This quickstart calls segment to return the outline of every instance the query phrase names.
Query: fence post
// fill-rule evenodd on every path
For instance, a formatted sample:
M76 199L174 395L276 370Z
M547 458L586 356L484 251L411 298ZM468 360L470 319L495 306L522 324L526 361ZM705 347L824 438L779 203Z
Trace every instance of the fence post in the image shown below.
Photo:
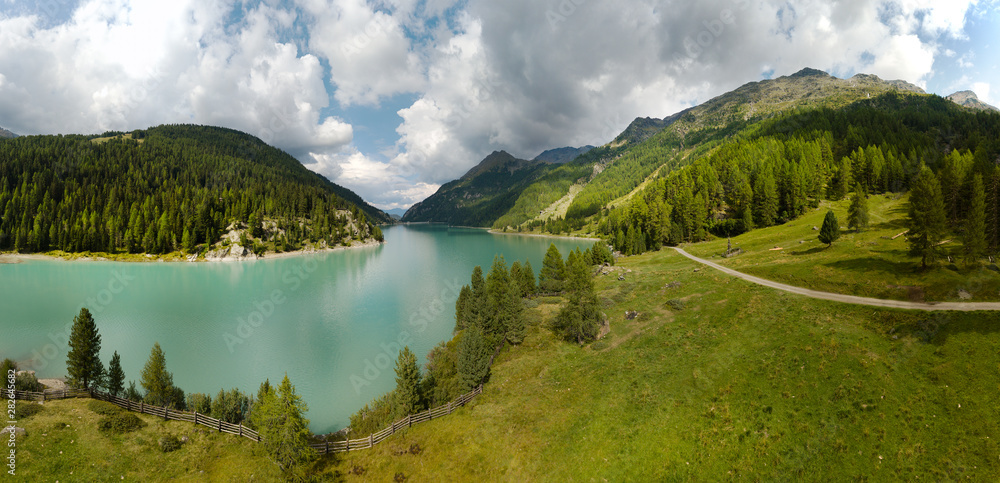
M451 401L448 401L447 406L448 410L448 414L450 414L453 412L452 403Z
M369 439L369 448L373 447L374 443L373 438L373 434L370 434Z
M412 415L408 415L407 418L407 423L408 427L412 427Z
M243 430L242 432L243 426L241 423L239 426L239 436L243 437Z
M197 425L198 421L198 414L196 410L194 413L194 424Z
M329 452L329 443L330 442L326 441L325 442L324 454L328 454Z
M144 401L140 401L140 413L143 414L144 414Z
M220 419L218 419L218 432L222 432L222 420Z

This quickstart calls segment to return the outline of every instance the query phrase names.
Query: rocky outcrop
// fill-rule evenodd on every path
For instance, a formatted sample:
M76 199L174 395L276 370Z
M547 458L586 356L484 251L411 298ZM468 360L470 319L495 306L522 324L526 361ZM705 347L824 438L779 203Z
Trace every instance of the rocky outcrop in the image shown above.
M237 261L261 258L249 249L238 244L232 244L227 247L222 247L218 249L207 252L204 258L208 261Z

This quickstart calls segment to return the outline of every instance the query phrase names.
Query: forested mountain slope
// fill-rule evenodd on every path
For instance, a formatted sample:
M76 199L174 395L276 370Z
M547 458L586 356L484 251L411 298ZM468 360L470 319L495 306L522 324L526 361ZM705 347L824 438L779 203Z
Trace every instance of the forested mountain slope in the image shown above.
M372 223L390 222L390 218L348 190L305 168L295 158L249 135L225 128L185 125L168 125L130 133L106 133L102 136L30 136L0 141L0 251L41 252L51 250L144 253L160 254L218 242L232 224L247 224L253 237L265 237L283 249L295 249L306 241L334 245L381 236Z
M410 208L402 218L402 222L442 222L457 226L489 226L500 216L507 212L513 205L522 190L556 166L540 161L531 161L518 159L504 151L493 153L459 179L443 185L435 194Z

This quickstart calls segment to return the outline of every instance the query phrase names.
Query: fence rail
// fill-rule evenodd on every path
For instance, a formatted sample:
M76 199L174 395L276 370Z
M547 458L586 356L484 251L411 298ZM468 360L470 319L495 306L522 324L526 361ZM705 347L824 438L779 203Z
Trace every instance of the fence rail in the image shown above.
M127 410L151 415L165 419L189 422L211 428L219 432L245 437L258 442L262 441L259 433L241 424L233 424L195 412L173 410L165 407L150 405L115 396L100 391L68 388L56 390L48 389L42 392L14 391L15 399L44 402L45 401L72 398L91 398L108 402ZM450 414L459 408L467 404L484 391L481 384L469 392L457 397L449 403L414 414L409 415L392 423L382 430L371 434L365 438L342 441L315 443L309 445L320 454L344 452L370 448L402 429ZM492 367L494 360L506 343L502 341L490 358L488 367Z

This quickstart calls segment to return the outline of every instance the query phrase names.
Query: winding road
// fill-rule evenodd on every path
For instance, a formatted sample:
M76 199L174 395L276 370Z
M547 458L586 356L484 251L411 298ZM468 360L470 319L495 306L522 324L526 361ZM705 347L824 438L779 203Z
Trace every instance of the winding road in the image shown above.
M673 248L682 255L694 261L721 271L729 275L757 284L791 293L797 294L812 298L852 304L891 308L931 311L1000 311L1000 302L991 302L965 303L957 302L923 303L880 299L840 294L812 290L780 283L764 279L733 270L707 260L696 257L679 248Z

